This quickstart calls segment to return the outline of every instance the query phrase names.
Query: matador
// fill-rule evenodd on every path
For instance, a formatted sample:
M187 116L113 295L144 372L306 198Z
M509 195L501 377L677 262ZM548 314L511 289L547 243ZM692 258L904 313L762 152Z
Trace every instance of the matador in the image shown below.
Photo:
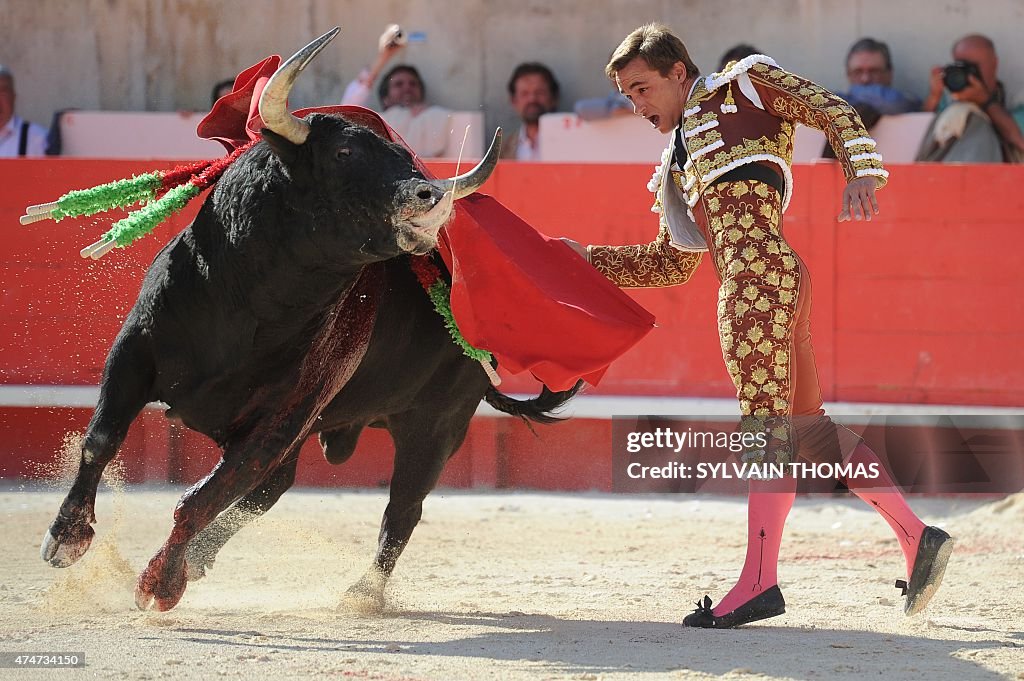
M940 528L925 525L911 509L874 452L852 432L832 422L823 409L809 333L811 289L807 268L783 235L783 216L792 194L792 147L797 123L824 131L847 179L839 220L868 220L879 211L874 191L884 186L889 175L857 113L847 102L814 83L786 71L769 57L757 54L729 64L720 72L702 76L680 40L661 24L648 24L633 31L613 53L605 72L632 103L635 112L672 138L648 188L657 194L653 210L660 214L658 237L646 245L582 245L564 240L610 280L623 288L666 287L687 282L707 252L720 282L717 313L722 354L737 392L743 428L765 430L769 446L743 454L747 461L786 463L798 457L814 462L829 461L870 465L881 474L873 479L843 478L847 488L882 514L897 536L906 560L906 579L895 582L905 595L904 612L912 615L923 609L939 586L954 540ZM682 624L693 627L730 628L785 613L785 601L778 586L777 563L784 525L796 495L795 479L749 480L747 554L738 582L715 607L706 595Z

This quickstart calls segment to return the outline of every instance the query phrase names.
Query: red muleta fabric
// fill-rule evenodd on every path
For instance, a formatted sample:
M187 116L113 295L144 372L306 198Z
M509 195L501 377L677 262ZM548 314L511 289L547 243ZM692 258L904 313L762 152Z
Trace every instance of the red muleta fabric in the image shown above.
M655 318L560 241L543 235L490 196L476 193L456 202L454 219L442 230L438 248L452 275L451 308L460 331L471 345L492 352L504 369L514 374L528 370L551 390L567 390L581 378L596 386L610 364L641 340L654 326ZM262 89L281 62L275 54L240 73L231 93L221 98L198 126L197 135L221 142L229 152L258 137L262 125L257 106ZM299 118L311 113L339 114L378 133L385 138L408 147L377 113L359 106L324 106L294 111ZM415 166L428 178L434 177L414 153Z

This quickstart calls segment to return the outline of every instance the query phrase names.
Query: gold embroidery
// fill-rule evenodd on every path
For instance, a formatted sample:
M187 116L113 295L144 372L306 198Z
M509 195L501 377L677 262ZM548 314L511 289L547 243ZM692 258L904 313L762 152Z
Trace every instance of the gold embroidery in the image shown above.
M701 150L706 147L722 139L722 134L716 129L710 129L693 137L687 142L687 146L690 151L691 157L696 157L699 159Z
M791 460L793 446L787 421L789 415L791 386L790 350L796 302L794 293L800 275L799 262L779 234L779 194L762 191L760 182L742 181L716 184L708 189L703 198L705 210L715 201L720 208L716 215L709 215L709 240L714 243L713 260L722 280L718 304L721 344L727 370L736 388L742 415L757 417L748 427L771 433L767 452L753 451L745 454L745 460L765 459L785 463Z
M866 169L883 169L879 159L861 159L850 162L850 156L871 151L871 145L856 145L851 148L845 147L845 142L860 138L867 138L868 134L856 112L842 99L814 83L779 70L766 70L753 69L752 80L768 90L762 100L768 110L785 119L807 125L823 131L834 149L848 181L856 177L858 171ZM878 187L885 185L885 178L875 175Z
M620 246L595 245L589 248L591 264L610 281L623 288L647 288L673 286L687 282L700 263L703 253L696 251L684 251L671 246L667 230L663 224L655 240L648 244Z
M794 123L799 122L823 131L834 148L848 181L857 177L858 171L883 169L879 159L866 158L850 161L850 157L875 152L872 145L862 143L845 148L845 143L868 135L855 111L842 99L814 83L776 67L756 62L746 71L758 88L767 111L780 119L777 133L769 133L755 139L745 138L733 142L718 126L696 136L687 145L698 150L718 141L726 142L722 148L694 159L685 170L686 176L680 186L690 184L689 201L693 204L706 188L701 178L714 177L722 169L752 157L775 157L787 165L791 164ZM700 107L701 111L685 119L683 128L690 131L720 118L718 112L731 85L731 81L712 92L708 92L705 79L701 79L685 106L687 110ZM871 174L879 188L885 184L886 177Z
M717 114L713 111L707 111L699 117L693 116L687 119L684 123L684 132L690 131L698 127L712 122L717 120Z

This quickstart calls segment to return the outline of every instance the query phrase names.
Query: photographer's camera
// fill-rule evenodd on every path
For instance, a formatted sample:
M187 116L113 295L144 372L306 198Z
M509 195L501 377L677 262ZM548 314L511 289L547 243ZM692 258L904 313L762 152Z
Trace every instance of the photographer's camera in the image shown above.
M974 62L959 60L943 67L943 82L945 87L951 92L960 92L969 86L969 76L973 75L981 81L981 75L978 67Z

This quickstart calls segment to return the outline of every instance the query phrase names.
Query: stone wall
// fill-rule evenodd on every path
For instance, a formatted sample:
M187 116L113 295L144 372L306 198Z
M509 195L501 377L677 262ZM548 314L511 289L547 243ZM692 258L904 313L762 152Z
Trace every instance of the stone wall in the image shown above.
M396 21L425 35L425 41L409 45L403 59L421 68L431 100L456 109L486 108L488 128L515 121L507 102L507 78L518 61L540 60L552 67L563 85L562 108L568 110L576 98L604 95L610 89L602 70L608 54L629 31L648 20L662 20L681 33L701 69L712 70L724 49L738 42L751 42L786 67L834 89L845 86L843 62L848 45L865 34L888 42L894 54L897 86L925 95L930 65L948 62L952 40L969 31L983 32L995 40L1001 56L1001 74L1014 100L1024 96L1024 43L1016 38L1024 19L1024 4L1018 0L565 0L448 0L444 2L379 0L8 0L0 5L0 61L16 70L19 113L45 125L54 110L67 107L120 110L202 110L208 107L211 85L274 52L286 55L336 24L344 34L320 56L298 85L292 102L297 106L338 101L345 83L375 54L377 38L386 22Z

